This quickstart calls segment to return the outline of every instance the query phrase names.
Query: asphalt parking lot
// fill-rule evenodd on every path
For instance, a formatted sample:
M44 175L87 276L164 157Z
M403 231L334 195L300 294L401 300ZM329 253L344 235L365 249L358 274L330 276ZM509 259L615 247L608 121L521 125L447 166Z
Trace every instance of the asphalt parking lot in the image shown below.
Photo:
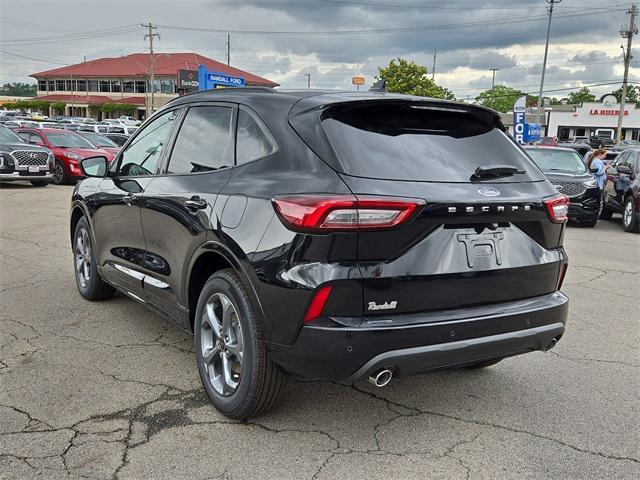
M563 289L572 299L567 333L554 351L512 358L484 371L458 370L395 380L382 390L365 383L347 384L291 381L285 401L277 411L242 425L225 419L209 405L199 382L190 336L122 295L103 303L86 303L75 290L68 227L70 187L37 187L10 185L0 187L0 478L242 479L423 478L640 478L640 422L638 414L640 383L640 236L622 232L619 216L592 229L569 227L564 238L571 263Z

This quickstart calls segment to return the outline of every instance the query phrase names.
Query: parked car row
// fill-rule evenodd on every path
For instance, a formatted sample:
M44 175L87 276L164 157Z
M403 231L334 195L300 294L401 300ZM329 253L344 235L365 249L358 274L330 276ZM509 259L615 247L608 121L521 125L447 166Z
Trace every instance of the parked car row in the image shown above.
M599 218L609 220L615 212L622 214L624 231L636 233L640 232L640 148L628 149L618 153L609 164L604 190L600 190L581 157L575 149L563 147L552 147L530 146L525 148L529 155L556 189L567 196L569 200L568 219L587 227L595 226Z
M51 182L61 184L73 182L83 177L79 164L82 159L98 155L104 156L108 162L112 162L122 146L104 136L95 132L81 131L74 132L66 129L33 127L10 129L0 125L0 181L29 181L34 185L43 186ZM124 135L114 134L120 137Z

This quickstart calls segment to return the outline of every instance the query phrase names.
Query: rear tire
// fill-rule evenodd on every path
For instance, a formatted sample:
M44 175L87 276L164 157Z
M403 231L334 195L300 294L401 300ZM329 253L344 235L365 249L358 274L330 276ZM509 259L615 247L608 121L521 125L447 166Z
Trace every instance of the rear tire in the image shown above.
M495 359L478 362L464 367L462 368L469 369L480 369L489 367L494 365L498 363L504 359L502 358L497 358L499 359Z
M264 342L260 325L252 302L238 276L233 270L227 269L216 272L208 279L200 293L195 315L194 328L194 344L198 369L204 389L215 407L224 415L233 419L245 419L262 415L275 407L283 396L288 378L287 374L269 359Z
M623 227L626 232L635 233L640 233L640 214L634 211L634 200L632 195L629 195L625 202L624 206L623 215Z
M33 186L38 187L44 187L48 185L50 183L46 181L32 181L30 182Z
M585 227L592 228L596 226L598 220L596 217L595 219L583 222L583 223L580 224Z
M84 215L78 222L75 229L73 245L75 279L79 293L86 299L91 301L104 300L111 298L115 292L114 288L103 280L98 273L95 254L95 249L92 243L90 228Z
M52 180L54 184L58 185L62 185L68 183L68 177L65 171L64 165L61 161L56 159L53 173L52 174Z

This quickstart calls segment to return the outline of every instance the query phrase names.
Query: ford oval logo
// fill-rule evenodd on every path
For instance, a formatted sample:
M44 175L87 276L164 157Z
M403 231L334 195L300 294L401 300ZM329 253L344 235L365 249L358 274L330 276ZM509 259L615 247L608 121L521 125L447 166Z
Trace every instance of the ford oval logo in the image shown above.
M564 185L557 184L553 184L554 188L556 188L557 191L562 191L564 187L562 186Z
M484 186L486 187L481 187L478 189L478 193L484 196L494 197L495 196L499 196L501 192L497 189L492 187L488 187Z

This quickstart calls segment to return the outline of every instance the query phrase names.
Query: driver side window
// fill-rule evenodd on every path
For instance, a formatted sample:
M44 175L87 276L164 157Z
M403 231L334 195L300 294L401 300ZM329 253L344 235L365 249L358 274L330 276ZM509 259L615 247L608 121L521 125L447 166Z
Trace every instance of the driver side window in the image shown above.
M178 110L173 110L158 117L145 126L121 155L120 164L118 172L118 176L129 176L152 175L156 173L158 164L163 150L168 141L173 123L178 114Z

